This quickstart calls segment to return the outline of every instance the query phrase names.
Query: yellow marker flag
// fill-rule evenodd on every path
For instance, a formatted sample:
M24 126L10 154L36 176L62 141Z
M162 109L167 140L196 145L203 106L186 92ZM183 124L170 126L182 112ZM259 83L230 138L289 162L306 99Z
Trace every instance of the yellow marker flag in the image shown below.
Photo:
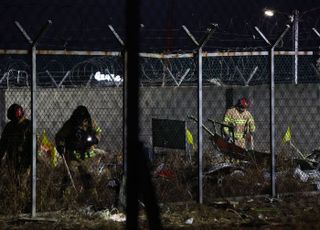
M40 145L41 151L45 153L50 160L50 164L52 167L56 167L58 163L57 156L57 151L52 142L51 142L46 134L45 129L42 134Z
M51 153L51 157L50 160L51 158L50 162L52 167L56 167L58 165L57 152L56 148L54 146Z
M194 151L195 147L192 134L191 133L187 128L186 131L186 140L188 144L192 145Z
M282 143L285 143L291 140L291 132L290 127L288 127L282 139Z

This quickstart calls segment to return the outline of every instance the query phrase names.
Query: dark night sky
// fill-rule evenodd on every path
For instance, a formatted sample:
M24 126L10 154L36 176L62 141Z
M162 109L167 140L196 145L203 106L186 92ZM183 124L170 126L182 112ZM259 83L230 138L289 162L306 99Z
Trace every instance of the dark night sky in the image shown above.
M306 49L314 49L319 46L320 42L310 28L314 27L320 30L320 0L312 0L218 0L143 0L141 4L141 22L144 26L141 31L141 49L145 51L175 51L182 50L186 51L192 49L192 44L182 29L181 25L186 25L195 36L200 39L210 23L219 23L219 28L207 45L208 50L220 50L237 49L241 47L258 47L263 49L264 44L253 29L256 24L271 40L276 38L281 32L288 21L288 17L284 13L291 14L294 9L299 10L302 17L300 23L300 47ZM47 20L51 19L53 23L39 44L39 48L52 49L87 50L120 50L107 26L110 23L124 38L125 6L125 0L63 0L2 0L0 4L0 48L9 49L28 48L27 44L21 33L14 24L15 20L19 21L29 34L34 37ZM283 13L277 15L271 19L263 16L262 10L267 7L271 7ZM290 48L292 42L286 42Z

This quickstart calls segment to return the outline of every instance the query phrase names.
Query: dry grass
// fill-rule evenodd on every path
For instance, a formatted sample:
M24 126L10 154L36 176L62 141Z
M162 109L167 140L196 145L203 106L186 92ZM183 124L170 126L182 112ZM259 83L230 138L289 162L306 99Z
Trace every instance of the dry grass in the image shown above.
M77 175L73 178L79 192L76 192L71 185L62 196L60 192L62 178L67 174L65 167L61 162L58 166L54 168L50 167L48 163L40 160L37 165L37 211L42 212L61 210L74 210L90 204L83 201L86 194L84 194L79 178ZM107 185L110 179L119 179L122 171L119 161L122 161L115 155L106 155L104 156L99 156L93 164L92 171L94 174L97 185L97 190L99 197L98 203L89 203L100 208L110 208L116 204L117 198L117 190ZM9 176L6 168L2 168L0 172L0 178L1 182L0 191L0 209L2 214L17 214L31 211L31 188L30 184L31 174L29 177L28 185L23 187L18 188Z
M197 197L197 166L195 156L189 161L184 152L172 151L157 157L152 163L152 170L153 180L159 203L182 202L186 202L195 201ZM270 165L261 165L251 164L241 165L244 169L244 173L228 174L221 173L209 176L205 176L203 181L204 189L203 195L205 203L210 203L219 198L250 195L270 194L270 179L265 177L266 173L270 171ZM75 210L88 205L83 199L85 195L80 185L79 178L75 177L74 179L80 192L78 194L71 186L61 197L60 192L61 181L66 172L63 163L55 168L51 168L48 164L40 161L37 166L37 210L41 212L64 210ZM117 205L119 187L111 187L109 182L115 179L115 182L121 181L122 167L121 168L122 159L120 154L114 155L110 154L98 157L92 168L97 182L98 202L92 205L106 209L111 209ZM21 188L17 189L7 174L5 166L0 172L1 185L0 186L0 209L2 214L15 214L30 211L30 200L30 187ZM311 185L301 182L293 177L293 172L294 166L291 161L284 157L278 157L278 163L277 167L278 171L285 172L277 176L277 191L282 193L289 192L296 192L309 191L313 189ZM224 162L226 159L218 157L211 153L204 153L204 171L217 163ZM161 164L166 174L162 175L156 172Z

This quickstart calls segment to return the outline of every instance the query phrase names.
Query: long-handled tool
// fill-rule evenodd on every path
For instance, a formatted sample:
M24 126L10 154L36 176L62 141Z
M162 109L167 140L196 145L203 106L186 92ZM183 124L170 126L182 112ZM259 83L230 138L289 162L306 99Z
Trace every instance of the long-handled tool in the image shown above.
M248 150L254 151L254 138L252 134L248 134L246 135L251 135L245 140L249 142L247 146L248 146L248 147L247 151Z
M68 174L71 181L72 185L76 192L78 192L75 186L75 184L72 176L68 165L65 158L64 154L62 154L63 161L66 168Z
M252 135L251 140L251 150L254 150L254 139Z
M209 135L214 136L216 135L208 129L203 123L202 125L203 128ZM193 116L188 116L188 118L194 120L196 122L198 122L198 120Z
M224 128L228 128L231 135L231 139L230 141L234 143L235 141L234 130L234 126L232 126L219 122L213 120L209 118L208 121L210 121L213 125L216 133L216 124L220 125L221 128L220 133L223 138L225 136L224 132Z

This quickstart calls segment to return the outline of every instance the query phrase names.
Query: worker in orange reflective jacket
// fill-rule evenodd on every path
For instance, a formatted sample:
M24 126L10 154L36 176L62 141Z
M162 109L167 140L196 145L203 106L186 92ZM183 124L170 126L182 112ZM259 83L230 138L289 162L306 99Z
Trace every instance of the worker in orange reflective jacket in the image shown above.
M71 172L71 175L75 175L78 170L82 184L85 194L83 194L89 198L85 200L90 200L91 195L95 202L97 197L96 190L96 184L92 174L90 172L90 167L92 163L92 160L95 154L94 149L94 145L98 144L100 138L101 130L91 118L91 116L88 110L85 106L78 106L73 112L69 120L67 120L63 126L58 132L55 137L55 140L58 152L64 157ZM61 190L61 194L62 196L66 189L70 184L70 178L66 175L63 179Z
M236 105L225 112L223 123L234 128L234 140L235 144L245 149L247 144L253 145L253 134L255 131L255 125L253 117L248 110L249 106L249 100L244 97L239 99ZM224 127L223 131L226 138L228 140L232 138L232 130L228 127Z

